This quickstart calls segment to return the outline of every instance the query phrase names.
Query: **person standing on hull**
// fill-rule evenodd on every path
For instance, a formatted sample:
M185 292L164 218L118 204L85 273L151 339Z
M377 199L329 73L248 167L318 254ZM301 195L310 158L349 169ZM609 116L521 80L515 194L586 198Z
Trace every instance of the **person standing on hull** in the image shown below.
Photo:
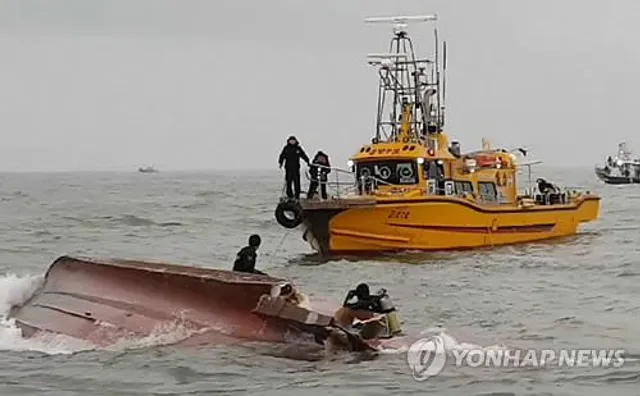
M331 172L329 158L327 154L322 151L318 151L315 156L310 167L309 171L311 178L307 198L310 199L316 194L319 183L320 185L321 195L322 199L327 199L327 175ZM317 166L321 164L321 167Z
M238 253L233 267L233 271L237 272L252 273L256 274L267 275L267 274L259 270L255 269L257 255L257 251L261 243L261 239L259 235L254 234L249 237L249 242L248 246L243 247Z
M310 162L308 156L302 148L295 136L289 136L287 143L282 150L279 157L279 166L281 169L284 164L285 171L286 194L289 199L299 199L301 190L300 181L300 159L304 160L310 166Z

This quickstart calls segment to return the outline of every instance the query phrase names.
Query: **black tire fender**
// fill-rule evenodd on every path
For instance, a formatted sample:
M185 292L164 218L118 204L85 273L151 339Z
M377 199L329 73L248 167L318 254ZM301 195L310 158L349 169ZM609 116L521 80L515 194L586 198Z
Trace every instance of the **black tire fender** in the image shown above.
M283 227L291 229L295 228L302 223L303 219L303 211L300 205L297 202L285 201L279 203L275 211L275 216L278 223ZM286 212L293 212L293 218L287 217Z

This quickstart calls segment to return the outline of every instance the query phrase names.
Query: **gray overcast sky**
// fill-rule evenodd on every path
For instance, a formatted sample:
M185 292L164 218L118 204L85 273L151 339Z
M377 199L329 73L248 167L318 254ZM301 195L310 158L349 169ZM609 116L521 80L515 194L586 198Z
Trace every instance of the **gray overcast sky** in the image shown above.
M479 148L482 135L504 146L527 145L547 164L589 166L616 151L618 140L626 140L640 153L638 105L640 54L638 50L640 1L524 0L484 1L271 0L136 1L126 0L58 1L0 0L0 171L39 170L131 170L150 163L162 169L277 168L277 156L288 135L295 134L311 156L319 149L327 151L335 165L345 166L348 156L373 135L378 76L365 62L367 53L386 51L391 28L362 23L365 16L438 13L441 37L448 41L449 58L447 94L448 134L460 140L464 149ZM432 50L431 24L411 28L418 49Z

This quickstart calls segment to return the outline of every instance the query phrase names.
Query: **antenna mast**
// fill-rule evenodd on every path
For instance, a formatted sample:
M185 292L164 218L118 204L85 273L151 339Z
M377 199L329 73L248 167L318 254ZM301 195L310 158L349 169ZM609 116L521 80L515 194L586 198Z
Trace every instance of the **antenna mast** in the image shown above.
M437 94L437 102L436 115L438 122L438 124L441 119L441 109L440 102L441 104L440 76L441 74L438 66L439 64L439 49L438 32L437 28L434 28L434 37L435 59L436 80ZM440 131L440 125L438 125L438 131Z
M365 19L365 23L393 23L393 35L388 54L369 54L368 63L378 68L379 80L378 110L376 124L376 140L391 142L395 141L424 143L426 135L441 132L444 121L444 108L441 104L444 100L444 89L441 95L441 74L439 60L439 46L437 29L434 29L435 37L435 60L416 58L412 41L407 32L409 22L428 22L437 20L437 14L418 16L374 17ZM444 62L446 65L446 45L444 51Z
M442 63L443 70L442 74L443 78L442 79L442 100L440 108L441 108L441 125L440 123L441 130L445 123L445 115L446 107L445 103L446 99L446 78L447 56L447 50L446 41L443 41L443 65Z

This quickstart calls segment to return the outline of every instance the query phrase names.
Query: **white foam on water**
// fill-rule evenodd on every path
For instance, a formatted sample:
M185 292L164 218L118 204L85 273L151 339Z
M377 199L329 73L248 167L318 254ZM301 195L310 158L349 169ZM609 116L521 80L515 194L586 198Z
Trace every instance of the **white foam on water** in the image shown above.
M12 306L20 305L27 301L41 285L43 280L43 276L21 276L13 274L0 275L0 350L9 351L35 351L50 354L69 354L83 350L90 350L96 348L92 344L63 335L50 333L44 333L29 339L23 338L21 329L16 325L15 320L7 317Z
M142 337L124 337L103 349L110 351L122 351L146 348L157 346L174 344L187 339L193 336L211 330L208 328L195 328L182 320L178 319L173 321L161 322L153 328L149 335Z
M437 336L442 340L444 348L444 352L449 354L453 352L463 351L482 350L486 351L495 350L506 350L510 348L502 345L494 345L484 346L468 342L458 340L454 337L446 333L446 330L441 328L429 328L419 333L423 338L427 338ZM386 345L383 344L380 353L387 354L391 354L406 353L414 342L418 342L418 338L410 338L410 340L405 341L400 338L395 342L391 342Z
M13 274L7 274L0 277L0 315L6 316L12 306L19 305L28 300L42 283L43 279L42 276L20 276Z

